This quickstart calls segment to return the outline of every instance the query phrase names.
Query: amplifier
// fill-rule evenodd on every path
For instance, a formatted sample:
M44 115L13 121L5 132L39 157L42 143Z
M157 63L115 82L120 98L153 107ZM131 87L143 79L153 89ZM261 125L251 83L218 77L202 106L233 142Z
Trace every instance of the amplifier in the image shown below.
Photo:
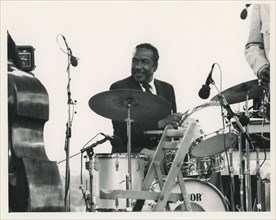
M31 46L16 46L18 51L19 56L21 61L22 67L20 68L24 71L31 71L35 69L34 52L34 48Z

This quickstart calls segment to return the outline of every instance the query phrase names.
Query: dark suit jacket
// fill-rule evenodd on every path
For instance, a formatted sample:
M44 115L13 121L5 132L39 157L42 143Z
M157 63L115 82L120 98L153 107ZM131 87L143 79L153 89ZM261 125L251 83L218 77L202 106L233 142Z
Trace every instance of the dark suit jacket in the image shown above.
M135 123L135 122L131 124L131 149L132 153L138 153L144 148L148 148L150 149L156 147L158 144L159 137L156 137L156 135L152 135L144 134L144 131L153 130L158 130L158 121L150 121L152 122ZM177 110L176 108L175 95L174 90L172 85L168 83L155 79L154 82L156 89L158 95L168 100L171 104L171 110L174 114ZM118 147L112 146L112 153L127 153L127 127L126 122L120 122L112 120L113 128L113 134L120 137L122 140L122 146ZM110 90L115 89L131 89L142 90L140 84L131 76L116 82L111 85Z

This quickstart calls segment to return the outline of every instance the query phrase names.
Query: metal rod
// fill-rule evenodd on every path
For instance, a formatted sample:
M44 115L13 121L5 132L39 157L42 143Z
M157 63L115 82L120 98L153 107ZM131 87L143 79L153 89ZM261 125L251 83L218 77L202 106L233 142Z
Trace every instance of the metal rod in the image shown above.
M128 107L128 116L126 120L127 124L127 134L128 140L127 145L128 163L128 174L126 176L126 190L131 190L132 188L132 176L131 172L132 168L131 167L131 122L132 124L133 120L131 120L131 109L132 103L131 105L131 100L129 100ZM131 204L130 200L131 199L127 198L127 208L129 208Z
M263 211L264 207L262 207L262 179L260 173L260 168L259 153L260 149L258 144L257 143L255 147L256 151L256 168L257 186L257 202L256 207L258 211ZM266 92L264 89L263 92L262 106L265 106ZM265 120L266 112L266 107L263 107L264 111L263 117L263 121ZM262 134L263 136L263 131Z
M246 159L246 163L245 176L246 176L245 180L246 194L246 205L247 211L252 211L252 198L251 183L250 166L250 153L249 146L249 142L245 137L245 141L246 153L245 152ZM247 92L246 99L246 104L245 115L247 118L248 114L248 94ZM248 130L248 124L245 128L246 133Z
M229 156L230 162L229 160L230 168L230 172L231 182L230 186L231 198L231 205L232 211L235 211L235 203L234 199L235 189L234 174L233 157L233 148L231 144L231 128L229 125L229 135L230 133L229 144L230 148L229 149Z
M244 170L243 157L242 144L241 133L239 136L239 175L240 191L240 211L244 212Z
M68 77L67 94L68 98L67 102L68 110L68 117L66 125L66 132L65 145L66 161L65 180L65 194L64 201L65 211L68 212L70 211L70 166L69 162L70 156L70 147L71 129L72 125L71 120L71 106L72 102L71 100L70 81L70 57L68 54L68 68L67 66Z
M262 190L262 181L260 173L260 169L259 156L259 146L256 146L256 169L257 185L257 209L258 211L262 211L263 207L262 206L262 198L261 194Z
M90 199L89 203L90 205L90 209L89 207L90 212L95 212L95 208L93 198L93 164L92 157L94 153L92 152L90 153L89 151L89 175L90 179L89 177L90 181Z

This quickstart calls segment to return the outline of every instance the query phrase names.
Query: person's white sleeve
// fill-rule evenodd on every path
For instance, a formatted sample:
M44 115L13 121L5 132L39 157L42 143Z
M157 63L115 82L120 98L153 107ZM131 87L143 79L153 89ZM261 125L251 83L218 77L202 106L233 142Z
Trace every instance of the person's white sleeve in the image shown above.
M261 20L260 9L257 4L252 9L251 19L250 24L250 28L248 40L245 49L245 56L246 60L257 77L259 72L265 66L269 65L269 60L267 59L263 37L263 30L262 26L264 25Z

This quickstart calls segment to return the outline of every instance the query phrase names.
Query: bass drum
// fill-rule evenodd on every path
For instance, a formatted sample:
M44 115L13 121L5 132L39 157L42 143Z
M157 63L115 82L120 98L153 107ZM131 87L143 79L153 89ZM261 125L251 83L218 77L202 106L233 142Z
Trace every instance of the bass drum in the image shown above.
M187 192L190 199L191 206L193 212L226 212L230 210L227 204L227 198L223 196L219 190L213 185L205 180L196 179L192 178L184 178L184 181ZM182 211L181 208L183 201L178 201L174 203L169 202L169 211ZM143 211L153 211L156 204L156 202L147 200L142 210ZM154 181L150 189L155 192L160 192L160 189L158 181ZM178 183L176 183L171 192L177 193L181 193Z
M127 207L126 199L118 199L114 200L106 199L101 199L99 195L101 189L108 190L126 190L126 176L128 173L128 153L116 153L114 154L95 154L94 158L93 181L93 195L95 202L97 211L111 212L116 211L125 211ZM138 154L131 154L132 185L132 190L141 190L144 177L145 156Z

